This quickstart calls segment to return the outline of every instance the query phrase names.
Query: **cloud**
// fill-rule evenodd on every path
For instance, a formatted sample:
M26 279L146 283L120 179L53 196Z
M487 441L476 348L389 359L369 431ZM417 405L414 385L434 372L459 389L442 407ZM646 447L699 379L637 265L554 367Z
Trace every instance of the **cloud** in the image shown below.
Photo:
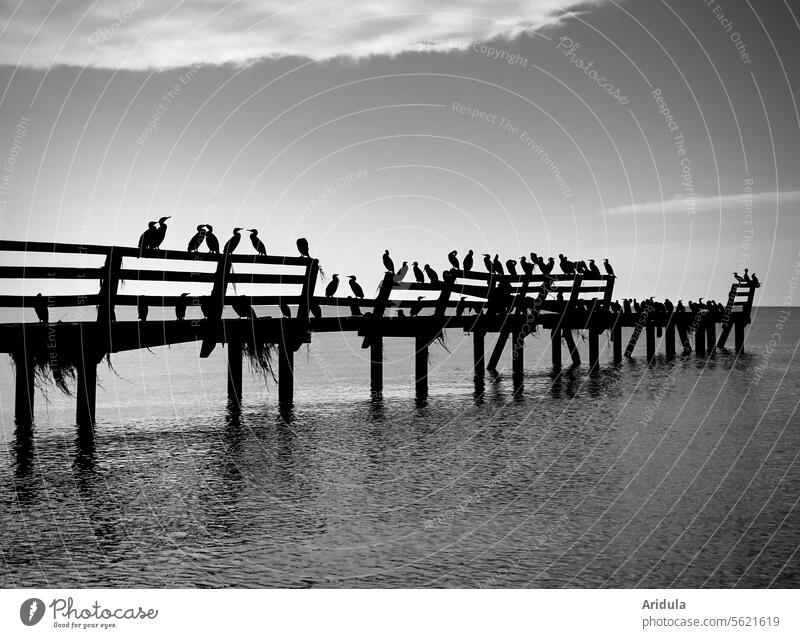
M743 194L687 198L680 196L676 196L672 199L663 201L659 200L638 204L633 204L605 209L602 214L609 215L656 215L682 213L686 214L691 210L698 212L716 212L721 210L734 209L744 210L744 208L759 205L770 205L774 206L800 203L800 191L784 191L782 192L765 192L752 194L748 198Z
M176 4L151 0L55 0L17 1L0 0L8 17L0 39L0 64L43 68L58 64L132 70L189 66L200 63L219 64L241 64L264 57L299 56L317 60L343 56L356 58L423 50L442 51L465 48L473 42L502 37L512 38L527 30L558 24L570 9L601 2L597 0L442 0L434 4L426 0L377 0L373 2L354 2L350 0L299 0L293 3L275 0L241 0L235 3L216 0L189 0Z

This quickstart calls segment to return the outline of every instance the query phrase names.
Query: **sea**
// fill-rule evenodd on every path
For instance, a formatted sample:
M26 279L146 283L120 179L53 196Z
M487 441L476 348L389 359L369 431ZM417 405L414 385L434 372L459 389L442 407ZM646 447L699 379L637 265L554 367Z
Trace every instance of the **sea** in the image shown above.
M12 362L0 366L0 583L3 587L316 588L603 588L796 587L800 585L800 364L800 309L756 308L743 355L720 351L707 358L687 354L646 363L642 342L630 360L612 364L610 343L601 342L601 368L592 374L583 367L552 370L549 335L533 334L526 339L523 387L514 388L507 351L497 372L476 381L472 371L472 339L459 331L448 330L444 343L431 345L428 397L415 397L413 340L386 338L384 393L378 398L369 392L369 353L356 335L318 334L295 355L295 408L279 410L275 380L246 370L242 410L226 406L226 352L220 345L208 359L200 359L197 343L116 354L100 365L95 429L75 426L75 400L51 386L37 392L34 427L14 425ZM589 343L577 337L585 361Z

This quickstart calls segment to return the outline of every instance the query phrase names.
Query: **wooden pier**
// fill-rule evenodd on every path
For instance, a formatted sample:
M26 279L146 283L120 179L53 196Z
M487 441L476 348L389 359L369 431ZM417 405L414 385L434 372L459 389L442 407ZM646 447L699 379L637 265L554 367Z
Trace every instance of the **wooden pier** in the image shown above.
M624 312L613 303L615 276L583 274L499 275L475 271L445 270L437 283L394 282L394 273L386 273L374 299L315 296L319 267L317 260L306 257L208 254L176 251L143 251L128 247L9 241L0 241L0 251L7 265L13 253L47 253L68 259L72 255L88 255L104 262L96 267L0 265L0 279L23 281L25 290L37 289L37 280L96 281L96 293L80 295L0 295L0 308L97 307L96 318L90 321L0 324L0 350L13 356L16 376L15 411L17 423L33 422L36 370L66 368L76 372L76 422L82 425L95 423L97 364L115 352L201 341L201 357L208 357L219 343L227 348L227 387L229 404L241 406L243 347L272 346L277 354L278 399L282 408L293 405L294 353L317 332L354 332L363 338L362 347L370 350L370 389L375 396L382 393L384 340L391 337L415 339L415 386L418 397L428 396L429 347L449 329L462 330L472 336L475 380L496 369L506 349L510 352L515 387L522 385L525 338L533 332L549 331L554 369L562 366L562 342L566 345L573 367L583 364L574 335L576 331L586 332L588 342L587 365L593 371L600 365L600 342L605 333L611 338L613 363L633 355L643 332L647 360L654 359L660 341L667 356L693 352L690 335L694 335L694 354L708 357L717 349L724 349L733 330L735 351L742 353L757 283L732 283L724 310L707 308L667 312L662 305L645 302L637 312ZM134 281L200 283L211 287L208 295L123 295L121 283ZM200 308L204 318L143 320L115 320L118 307L176 307ZM290 313L291 317L223 318L223 309L274 306ZM280 287L278 294L230 295L236 284L253 284L265 289ZM422 309L417 316L388 316L388 310ZM238 272L246 265L258 265L282 272ZM490 332L498 335L495 346L486 358L485 339ZM397 297L403 292L429 297L421 301ZM360 316L349 313L354 300L364 312ZM322 308L336 309L325 318ZM200 268L211 261L212 268Z

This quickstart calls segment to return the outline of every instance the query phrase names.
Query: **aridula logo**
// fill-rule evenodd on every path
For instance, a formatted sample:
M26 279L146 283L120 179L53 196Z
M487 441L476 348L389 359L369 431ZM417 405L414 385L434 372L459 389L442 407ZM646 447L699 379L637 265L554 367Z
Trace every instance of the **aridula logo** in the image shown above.
M22 603L20 610L20 618L23 624L27 626L34 626L41 620L45 612L45 605L43 601L37 598L30 598Z

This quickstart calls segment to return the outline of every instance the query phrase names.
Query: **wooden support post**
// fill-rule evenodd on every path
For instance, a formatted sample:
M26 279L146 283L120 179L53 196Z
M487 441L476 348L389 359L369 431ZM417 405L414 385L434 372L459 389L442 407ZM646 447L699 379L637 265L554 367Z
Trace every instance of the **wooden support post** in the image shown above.
M84 348L77 366L76 420L78 426L92 426L95 421L97 375L96 355L93 349Z
M415 380L416 394L418 398L423 398L427 396L428 392L428 341L427 337L417 335L415 339L416 352L415 353Z
M508 330L503 330L498 333L497 341L488 362L487 369L490 371L496 371L499 360L510 333ZM511 321L507 317L506 322Z
M278 346L279 370L278 378L279 392L279 403L281 407L290 407L293 403L294 368L294 349L291 344L280 343Z
M613 343L613 359L615 363L620 363L622 360L622 344L623 338L621 321L618 318L613 329L612 339Z
M737 354L744 352L744 332L745 324L744 317L740 318L737 317L734 325L735 341L735 350Z
M706 336L707 350L709 355L713 353L716 345L716 322L710 319L706 328Z
M372 313L372 320L376 321L382 317L389 302L390 294L394 285L394 272L386 272L375 301ZM372 335L367 334L362 341L362 348L365 349L370 346Z
M556 327L551 330L551 339L552 363L554 368L560 368L562 364L561 349L561 327Z
M705 356L706 352L706 338L705 331L706 333L705 325L701 323L695 327L695 353L699 356Z
M571 330L567 328L562 328L562 332L564 340L566 343L572 359L573 366L578 366L581 364L581 360L579 352L574 340Z
M732 284L723 317L721 333L718 341L716 345L717 349L723 349L733 326L734 317L733 316L733 310L738 289L738 284Z
M666 355L670 357L674 356L676 351L675 348L675 328L674 324L671 318L666 326L665 341L665 347Z
M474 374L477 376L483 376L485 371L484 369L485 365L484 356L484 345L485 333L479 330L473 330L473 347L474 369Z
M34 391L35 387L34 378L34 363L31 357L22 352L18 352L14 357L15 371L15 420L18 425L29 425L33 423L34 411Z
M383 387L383 337L378 335L373 335L370 340L371 344L370 349L370 379L371 383L370 387L373 394L381 394Z
M646 356L648 361L652 361L655 357L656 347L656 342L655 327L649 324L646 328Z
M594 328L589 328L589 366L591 371L597 368L599 363L599 340L600 332Z
M691 346L686 328L683 324L676 324L676 327L684 353L685 354L692 352Z
M200 352L200 358L208 358L213 351L219 338L221 319L224 307L227 285L231 267L231 262L227 255L220 255L216 270L211 294L200 303L206 320L204 329L205 333Z
M524 333L521 331L515 331L511 334L513 335L512 354L512 372L513 376L523 377L524 371Z
M625 357L631 357L643 329L643 323L640 319L636 325L629 341L626 348L625 353Z
M227 394L229 406L234 407L240 407L242 404L242 344L238 339L228 340L227 347Z

